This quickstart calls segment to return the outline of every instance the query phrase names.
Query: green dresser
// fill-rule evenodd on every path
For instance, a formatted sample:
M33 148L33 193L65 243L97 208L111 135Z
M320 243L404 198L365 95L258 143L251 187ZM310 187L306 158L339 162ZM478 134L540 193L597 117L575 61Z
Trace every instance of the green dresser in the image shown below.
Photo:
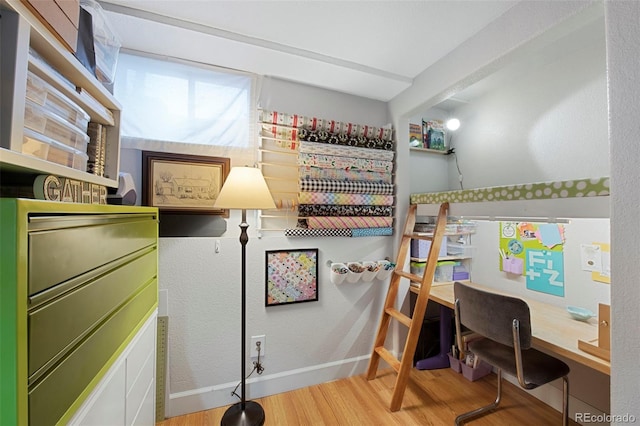
M71 417L156 308L158 299L157 271L158 209L145 207L99 206L4 198L0 200L0 425L44 425L64 423Z

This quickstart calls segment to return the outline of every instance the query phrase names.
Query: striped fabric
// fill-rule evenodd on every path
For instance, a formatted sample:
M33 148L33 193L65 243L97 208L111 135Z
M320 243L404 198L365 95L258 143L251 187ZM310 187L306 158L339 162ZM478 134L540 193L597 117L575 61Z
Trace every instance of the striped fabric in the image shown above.
M298 158L298 165L343 169L351 169L371 171L382 172L393 172L393 162L384 160L376 160L356 158L325 155L321 154L299 153Z
M298 217L319 216L393 216L393 208L389 206L361 205L325 205L303 204L298 206Z
M311 166L299 166L299 175L300 179L317 179L340 180L358 181L377 182L391 184L393 181L393 176L391 172L376 172L359 170L322 168Z
M391 227L393 219L390 217L345 216L344 216L313 216L307 218L308 228L314 229L341 228L370 228Z
M392 206L394 203L394 195L388 195L357 194L337 193L303 192L298 193L299 204L320 204L343 205L381 205Z
M371 182L351 181L317 180L306 179L299 182L300 191L307 192L328 192L347 193L370 194L382 194L389 195L393 194L394 185L388 184Z
M385 150L354 147L312 142L300 141L299 152L348 157L354 157L368 159L392 161L394 157L394 152Z

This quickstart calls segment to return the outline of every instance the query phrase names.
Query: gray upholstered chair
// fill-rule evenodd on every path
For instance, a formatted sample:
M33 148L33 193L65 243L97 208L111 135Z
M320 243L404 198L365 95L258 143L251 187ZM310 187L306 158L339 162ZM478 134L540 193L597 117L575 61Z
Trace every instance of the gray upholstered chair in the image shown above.
M455 307L455 323L458 342L458 347L462 349L461 334L461 324L484 338L468 342L469 349L473 354L497 369L497 397L493 403L460 415L455 419L456 426L470 418L480 415L497 408L501 398L501 388L502 370L517 378L520 386L526 389L532 389L560 378L563 378L563 426L568 424L568 375L570 370L567 364L556 358L531 348L532 335L529 308L526 302L520 299L488 292L455 281L454 285Z

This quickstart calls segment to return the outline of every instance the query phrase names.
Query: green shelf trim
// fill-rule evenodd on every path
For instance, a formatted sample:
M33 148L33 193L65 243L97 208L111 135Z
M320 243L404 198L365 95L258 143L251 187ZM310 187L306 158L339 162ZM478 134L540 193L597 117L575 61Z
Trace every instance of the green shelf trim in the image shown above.
M610 196L609 177L602 177L552 182L533 183L462 190L428 193L415 193L410 195L410 204L439 204L444 202L457 203L488 202L523 200L536 200L606 196Z

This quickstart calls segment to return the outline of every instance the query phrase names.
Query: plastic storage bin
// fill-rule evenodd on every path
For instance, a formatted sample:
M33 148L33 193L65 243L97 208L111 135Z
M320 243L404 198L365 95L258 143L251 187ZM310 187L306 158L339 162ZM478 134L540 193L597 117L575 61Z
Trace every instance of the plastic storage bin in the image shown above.
M25 128L23 134L22 153L79 170L86 171L88 156L83 152L81 152L36 132Z
M86 133L90 117L84 110L63 94L39 77L31 72L27 73L27 85L26 98L50 111L80 130Z
M25 118L24 123L25 127L72 148L86 153L87 146L89 141L89 136L84 132L64 120L50 111L28 99L25 104Z
M437 263L434 275L434 281L439 282L449 282L453 281L453 269L456 263L451 261L442 261Z
M451 242L446 243L446 249L447 255L453 256L466 257L472 257L473 251L473 246Z
M416 258L425 259L428 255L432 242L427 240L423 240L413 239L411 242L411 257ZM447 238L443 236L443 240L441 244L439 254L438 256L441 257L447 256Z
M93 25L94 45L96 64L96 76L101 83L108 84L113 83L116 69L118 55L121 45L121 41L109 23L107 18L100 4L93 0L80 0L81 7L89 12L92 16Z

